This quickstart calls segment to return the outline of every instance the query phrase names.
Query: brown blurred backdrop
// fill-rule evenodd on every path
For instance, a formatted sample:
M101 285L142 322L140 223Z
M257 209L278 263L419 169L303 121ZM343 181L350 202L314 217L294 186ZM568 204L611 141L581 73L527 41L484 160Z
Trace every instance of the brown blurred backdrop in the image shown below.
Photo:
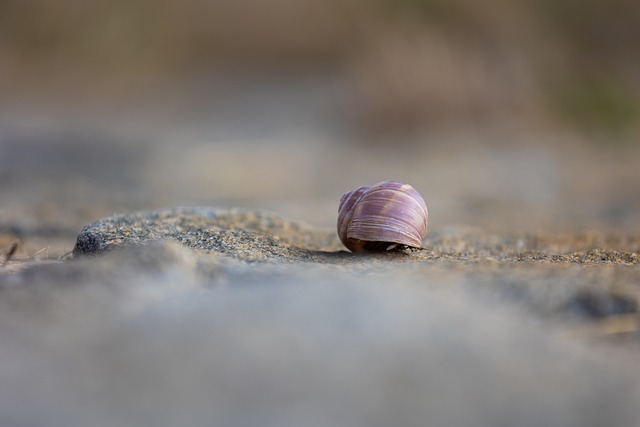
M122 108L145 99L163 100L152 105L170 110L187 108L193 94L190 84L232 74L305 76L322 74L338 79L340 86L342 112L348 123L365 132L404 131L445 124L500 122L511 120L555 122L624 135L637 132L640 109L640 3L634 0L561 0L489 0L481 2L466 0L243 0L230 2L197 0L92 0L3 0L0 4L0 89L4 104L29 105L34 102L67 103L104 108Z

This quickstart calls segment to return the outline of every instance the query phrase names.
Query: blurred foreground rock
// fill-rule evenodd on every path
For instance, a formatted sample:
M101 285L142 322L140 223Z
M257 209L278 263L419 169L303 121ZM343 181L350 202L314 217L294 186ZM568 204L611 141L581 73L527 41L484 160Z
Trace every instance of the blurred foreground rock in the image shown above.
M0 417L3 426L185 426L208 425L241 426L421 426L425 425L530 426L631 426L640 423L640 378L636 366L640 348L637 305L640 274L634 237L616 241L620 250L606 249L607 236L493 236L473 228L442 230L429 236L422 251L357 256L342 250L333 230L316 228L266 212L204 208L177 208L110 216L82 229L70 261L34 265L12 273L0 271Z

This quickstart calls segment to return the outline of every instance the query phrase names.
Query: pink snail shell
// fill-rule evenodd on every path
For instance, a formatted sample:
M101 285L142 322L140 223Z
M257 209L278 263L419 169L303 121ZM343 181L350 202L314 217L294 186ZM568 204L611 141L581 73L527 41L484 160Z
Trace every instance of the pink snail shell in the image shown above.
M340 239L345 246L353 252L372 252L389 250L401 245L417 248L421 247L423 235L426 231L428 212L426 204L418 192L410 185L394 181L385 181L372 186L363 186L344 194L340 200L337 227Z

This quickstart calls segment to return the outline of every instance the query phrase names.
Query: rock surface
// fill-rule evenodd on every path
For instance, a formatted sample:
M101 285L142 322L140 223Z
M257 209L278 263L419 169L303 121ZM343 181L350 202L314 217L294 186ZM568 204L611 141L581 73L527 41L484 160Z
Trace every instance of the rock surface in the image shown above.
M332 275L334 281L383 280L401 283L421 283L472 294L476 298L500 304L507 303L539 318L551 317L560 329L568 327L567 321L594 319L610 322L611 334L602 333L602 325L592 325L585 333L595 339L611 337L637 347L640 343L638 304L640 297L639 253L630 249L639 246L640 239L634 235L619 236L592 232L575 235L551 235L537 234L501 236L491 235L474 228L446 230L428 238L423 249L373 254L351 254L342 248L335 232L284 219L272 212L200 207L168 209L113 215L85 227L78 236L73 253L76 259L136 248L131 274L136 275L135 260L144 253L143 272L156 268L167 254L181 253L177 260L171 255L170 263L176 263L210 287L225 283L238 283L237 279L228 275L229 268L248 276L264 274L268 283L274 271L312 281ZM613 244L621 250L606 249L607 244Z
M35 266L11 275L0 275L0 334L3 338L0 392L0 412L6 425L59 426L162 426L185 425L272 426L311 426L466 425L493 426L562 424L567 426L634 425L639 421L640 376L637 372L637 315L632 292L638 284L638 268L595 260L585 265L563 255L553 262L501 260L479 242L488 239L478 235L475 256L453 251L436 257L434 250L361 256L319 249L332 243L332 232L284 220L271 213L200 208L151 211L109 217L83 228L71 261ZM435 247L446 245L449 237L439 236ZM609 338L627 335L624 341L615 345ZM606 317L608 324L589 320Z
M186 133L161 132L140 145L127 137L110 139L109 133L71 136L46 129L40 134L5 131L0 144L0 264L0 426L233 426L513 426L640 426L640 375L636 366L640 351L638 304L640 300L638 169L640 150L604 155L603 150L541 144L485 147L474 142L455 148L416 144L411 150L377 152L369 147L290 143L214 143ZM339 244L334 224L339 196L350 188L391 178L407 180L424 194L432 214L423 250L364 255L352 255ZM219 206L215 208L151 209L182 204ZM272 209L289 218L300 218L323 227L315 227L254 208Z
M142 244L160 240L171 240L193 249L210 253L224 255L247 261L268 260L296 261L308 260L312 252L321 248L336 245L336 238L330 234L301 223L284 221L276 215L268 212L257 212L242 210L230 210L207 208L175 208L127 215L123 214L106 218L85 228L78 237L73 251L74 255L96 255L126 245Z

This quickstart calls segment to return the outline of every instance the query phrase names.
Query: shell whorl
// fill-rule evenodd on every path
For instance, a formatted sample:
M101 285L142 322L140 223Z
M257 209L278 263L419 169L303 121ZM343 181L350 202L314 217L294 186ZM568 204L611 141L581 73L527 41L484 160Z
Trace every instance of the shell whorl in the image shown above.
M395 245L403 245L411 247L420 247L427 226L428 212L425 202L418 192L408 184L392 181L385 181L372 186L363 186L344 194L340 201L337 227L339 236L344 245L353 252L380 251L386 250Z

